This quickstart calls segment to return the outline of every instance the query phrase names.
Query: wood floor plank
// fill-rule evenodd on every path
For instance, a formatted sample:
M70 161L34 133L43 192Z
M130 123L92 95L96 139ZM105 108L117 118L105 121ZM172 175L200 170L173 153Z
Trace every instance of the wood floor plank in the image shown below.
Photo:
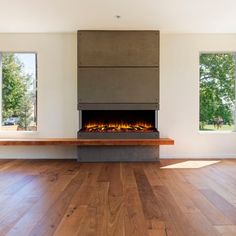
M51 192L49 197L49 194L46 194L39 199L38 200L20 219L12 226L6 234L8 236L25 235L29 235L32 230L41 219L47 214L48 210L54 203L60 195L60 193L58 192Z
M131 168L131 164L125 164L127 165L123 165L122 173L124 186L124 200L125 214L124 219L125 235L126 235L149 236L148 231L146 227L145 228L146 224L143 211L141 210L142 208L141 200L140 200L136 182L134 175L133 169Z
M149 236L168 236L168 230L167 230L165 222L158 220L152 220L152 224L151 229L148 230L148 232Z
M125 199L125 215L124 219L125 229L125 235L132 235L147 236L148 234L148 229L147 229L145 220L143 212L139 209L141 209L141 203L136 189L132 188L128 188L127 190L126 188Z
M145 173L145 174L147 177L150 184L150 185L155 186L160 185L158 186L163 186L163 183L161 178L159 177L158 172L160 172L160 167L158 165L150 164L144 164L143 166Z
M186 214L186 216L188 221L192 226L195 232L194 235L201 236L201 235L212 236L220 236L220 234L214 227L211 223L201 212L194 212Z
M105 182L106 183L98 183L97 185L97 189L95 197L95 201L91 200L89 204L89 208L90 207L96 208L96 236L104 236L108 235L107 228L108 230L108 220L107 222L108 216L107 208L108 202L108 195L109 183Z
M230 192L230 195L234 196L233 200L229 200L231 204L232 203L236 203L235 201L236 199L236 182L232 180L234 179L232 178L228 178L226 175L219 171L216 171L216 169L212 167L207 168L209 169L202 169L201 172L204 173L204 176L207 176L213 183L217 177L217 186L218 184L221 188L222 189L226 189L223 192L222 196L225 196L224 192L225 193L227 193L227 196ZM219 193L220 195L220 192Z
M79 229L84 222L85 215L87 214L88 208L87 206L80 206L77 208L73 209L72 208L70 213L67 212L66 215L62 221L57 228L55 233L53 234L56 236L61 236L68 235L72 236L74 235L78 235L78 233ZM73 214L73 218L69 216ZM76 213L73 212L76 210Z
M65 213L67 208L74 193L81 185L83 182L84 175L81 176L79 172L71 181L53 205L47 212L45 217L40 220L38 224L34 227L30 233L32 235L38 235L36 236L43 235L52 235L55 231L57 227L60 222L62 217Z
M197 189L212 189L231 203L235 203L236 201L236 194L234 194L225 186L224 186L211 178L199 169L198 171L191 172L191 174L188 174L186 177L191 183L197 187Z
M135 175L138 187L144 213L145 218L147 221L148 230L152 229L152 221L160 221L165 223L165 231L167 235L183 235L181 236L188 235L193 235L192 230L190 225L184 224L185 228L177 219L181 221L184 220L184 216L179 210L177 205L174 205L174 203L168 202L168 204L165 204L166 199L168 199L168 194L170 198L170 194L165 186L157 186L152 189L152 188L143 170L141 169L135 169ZM174 221L173 219L173 212L177 212L178 216ZM163 196L163 192L165 192L165 196ZM156 191L156 194L153 192Z
M83 219L82 217L81 224L79 226L78 233L76 235L92 236L96 236L96 208L90 207L88 207L85 213Z
M144 215L147 220L149 220L161 218L162 214L160 207L156 201L156 198L151 186L145 174L143 169L135 169L134 172L137 184L140 197L142 204Z
M41 183L37 185L40 190L41 197L37 201L25 214L21 216L17 223L12 227L8 233L8 235L17 235L21 234L24 235L28 235L33 228L44 216L48 210L54 203L60 195L63 190L72 179L77 174L67 170L71 170L71 162L68 163L64 162L62 166L60 163L60 169L58 165L54 165L51 162L50 168L51 172L49 171L47 175L41 174L42 168L37 165L39 173L38 180ZM48 177L52 172L57 174L57 178ZM76 165L76 166L78 170L78 166Z
M197 221L196 219L192 221L190 217L190 216L201 215L199 212L195 212L189 213L187 214L181 211L181 210L176 203L174 199L168 190L169 189L165 186L156 186L158 187L154 187L154 191L157 199L158 199L159 204L163 206L164 218L166 222L171 222L170 226L166 226L169 227L174 227L176 232L174 235L198 235L202 235L202 231L199 227L195 227L195 225L199 223L199 218ZM206 224L206 222L204 223L208 226L207 228L206 235L214 235L214 236L218 235L214 229L212 228L210 224ZM201 220L202 223L205 220Z
M98 184L94 193L91 197L89 202L87 206L87 210L85 213L80 225L79 226L77 231L77 235L86 235L103 236L109 235L108 232L108 222L107 220L108 216L107 212L108 196L108 192L109 184L107 183L98 183ZM67 225L64 226L67 227Z
M200 211L212 224L232 224L232 223L229 219L225 217L223 213L217 208L197 189L193 187L190 183L185 181L181 176L179 172L173 169L172 174L173 175L166 174L166 179L165 183L174 198L182 210L187 213L192 213ZM159 173L160 177L161 179L161 173L160 175Z
M203 189L201 191L215 206L216 207L234 224L236 224L236 209L233 205L226 201L226 200L213 190L211 189Z
M101 165L96 165L92 172L87 164L83 164L80 169L81 175L84 175L84 179L79 189L75 193L70 202L69 206L60 223L56 231L55 230L55 235L77 235L82 233L86 235L87 233L91 234L90 224L87 225L85 222L89 218L93 212L92 208L96 208L91 204L98 204L98 208L102 205L101 197L103 189L98 187L105 184L96 184L96 180L101 170ZM102 194L107 196L107 192ZM108 190L108 184L106 184L107 188ZM100 218L103 220L103 217ZM85 231L88 230L88 232Z
M24 214L39 200L43 193L42 189L40 188L43 186L40 186L41 182L38 177L33 177L32 181L28 182L25 186L21 188L21 190L16 192L16 194L12 195L5 195L1 196L1 200L2 200L0 215L1 221L0 232L4 232L10 229L22 216Z
M109 180L108 201L107 211L109 221L108 224L108 228L107 232L109 236L118 236L123 235L125 234L124 223L124 195L123 184L122 175L121 164L119 163L115 163L111 165L110 164Z
M15 198L17 197L12 198L9 201L9 203L17 204L18 205L17 210L13 215L12 212L10 204L6 204L2 209L0 213L1 222L0 223L0 235L5 235L11 228L21 217L23 215L40 199L40 195L37 196L33 194L27 194L29 195L25 195L23 203L22 200L19 198Z
M236 234L236 225L216 225L215 227L219 232L222 236L235 236Z
M199 210L195 205L192 199L192 195L190 198L188 195L185 190L191 191L192 186L189 183L183 182L182 178L173 170L169 171L163 170L156 173L158 177L162 182L165 187L166 185L169 191L172 195L178 205L183 212L187 213L199 211ZM182 188L182 185L186 187Z

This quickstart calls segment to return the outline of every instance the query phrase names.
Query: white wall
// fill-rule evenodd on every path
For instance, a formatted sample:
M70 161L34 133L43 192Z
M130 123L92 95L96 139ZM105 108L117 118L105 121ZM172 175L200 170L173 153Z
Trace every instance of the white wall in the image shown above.
M199 73L198 69L199 59L199 52L206 51L236 51L236 35L192 34L161 34L161 108L159 114L159 127L162 137L171 137L175 139L175 146L161 146L161 157L191 158L196 157L236 157L236 133L199 133L198 128L199 106ZM76 106L77 91L76 86L77 57L76 44L76 34L0 34L0 51L36 51L38 55L38 132L32 137L76 137L76 133L78 129L78 116ZM0 158L76 158L76 148L70 147L0 147ZM0 137L9 137L9 134L5 135L0 132ZM30 135L20 135L17 137L30 137Z
M76 33L66 34L46 34L0 34L0 51L33 52L37 52L38 58L38 132L34 134L0 132L0 137L24 137L28 138L33 137L37 138L52 137L76 137L76 133L78 128L77 107L76 108L77 90L76 88L77 84L77 61ZM74 158L76 149L72 147L0 147L0 158Z
M161 109L159 113L159 125L162 138L166 136L174 138L175 146L161 146L161 157L193 158L196 157L208 157L212 158L217 157L227 158L236 157L236 133L198 132L199 108L199 53L207 51L215 52L220 51L236 51L236 34L229 35L211 34L165 34L161 36L161 99Z

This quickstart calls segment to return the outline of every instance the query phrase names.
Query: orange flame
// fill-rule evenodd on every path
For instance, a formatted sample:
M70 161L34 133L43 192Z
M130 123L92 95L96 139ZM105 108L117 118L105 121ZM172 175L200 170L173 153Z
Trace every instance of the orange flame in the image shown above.
M85 131L88 132L133 132L148 131L153 130L153 126L152 125L145 122L138 122L134 124L126 123L120 122L122 123L89 123L85 125Z

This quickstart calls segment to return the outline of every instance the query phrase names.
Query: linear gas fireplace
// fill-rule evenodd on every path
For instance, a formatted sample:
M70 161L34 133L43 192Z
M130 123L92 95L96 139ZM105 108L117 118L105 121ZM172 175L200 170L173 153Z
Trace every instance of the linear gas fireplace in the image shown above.
M157 130L157 112L154 110L87 110L80 112L80 129L78 133L78 137L85 138L159 138L159 133Z

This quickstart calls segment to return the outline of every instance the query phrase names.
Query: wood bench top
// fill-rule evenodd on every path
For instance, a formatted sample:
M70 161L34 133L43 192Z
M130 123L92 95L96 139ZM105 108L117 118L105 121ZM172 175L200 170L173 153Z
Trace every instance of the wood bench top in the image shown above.
M126 145L124 146L133 145L137 145L135 146L144 145L142 146L149 145L174 145L174 140L170 138L148 139L87 139L65 138L44 138L38 139L34 138L32 139L0 139L0 146L34 146L39 145L46 146L46 145L71 146L117 146Z

